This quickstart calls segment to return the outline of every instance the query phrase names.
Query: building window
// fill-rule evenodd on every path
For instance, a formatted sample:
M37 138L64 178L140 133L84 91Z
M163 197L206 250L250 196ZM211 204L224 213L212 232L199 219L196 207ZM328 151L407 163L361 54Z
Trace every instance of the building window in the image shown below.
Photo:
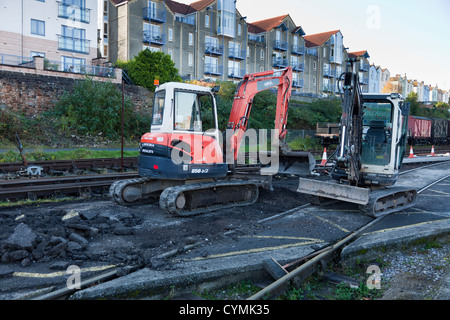
M59 44L58 48L61 50L71 51L76 52L88 54L89 52L89 40L86 40L86 29L80 29L66 26L62 25L62 35L58 36L59 40Z
M189 45L192 46L193 46L194 43L193 38L193 34L191 33L189 33Z
M219 74L219 72L218 59L214 57L206 56L205 57L205 73Z
M242 31L242 27L240 23L238 25L238 36L241 36Z
M250 49L248 45L247 48L247 57L250 57Z
M264 51L262 48L260 51L260 60L264 60Z
M173 62L173 50L168 50L168 54L170 57Z
M32 19L31 20L31 34L45 36L45 22L43 21Z
M210 17L207 13L205 16L205 26L207 29L210 25Z
M313 71L316 71L316 62L313 62Z
M169 28L168 33L168 38L169 42L173 42L173 29L171 28Z
M191 53L189 53L188 58L188 66L193 66L193 54Z
M233 37L235 36L235 19L236 9L234 0L222 0L218 2L218 34Z

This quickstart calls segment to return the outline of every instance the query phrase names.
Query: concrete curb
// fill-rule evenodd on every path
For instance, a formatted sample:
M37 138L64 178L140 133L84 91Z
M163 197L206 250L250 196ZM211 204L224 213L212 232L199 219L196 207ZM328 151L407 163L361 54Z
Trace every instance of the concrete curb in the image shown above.
M423 241L450 237L450 219L431 221L409 227L407 226L399 228L377 232L369 233L364 235L343 249L341 253L341 257L342 261L348 264L355 263L357 259L373 260L384 255L390 251L397 251L416 244Z
M151 299L157 300L164 299L172 295L186 294L196 291L208 290L251 278L256 280L266 278L267 274L263 266L263 260L272 257L283 264L310 254L315 250L308 245L300 247L296 247L274 251L256 253L212 259L206 259L191 261L178 261L171 270L154 270L147 268L108 282L76 292L71 296L69 300L118 299Z

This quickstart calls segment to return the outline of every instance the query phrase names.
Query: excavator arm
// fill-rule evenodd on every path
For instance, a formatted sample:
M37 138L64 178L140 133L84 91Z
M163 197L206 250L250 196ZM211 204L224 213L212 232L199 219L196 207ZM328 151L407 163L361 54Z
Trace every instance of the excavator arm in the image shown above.
M254 97L259 92L267 90L271 88L278 87L275 123L275 127L281 141L285 138L287 132L286 127L288 114L289 100L291 95L292 85L292 67L287 68L276 72L281 72L281 75L276 75L274 70L250 74L247 74L237 87L232 108L227 126L227 130L232 130L230 145L230 150L233 152L235 161L236 160L242 138L247 128Z

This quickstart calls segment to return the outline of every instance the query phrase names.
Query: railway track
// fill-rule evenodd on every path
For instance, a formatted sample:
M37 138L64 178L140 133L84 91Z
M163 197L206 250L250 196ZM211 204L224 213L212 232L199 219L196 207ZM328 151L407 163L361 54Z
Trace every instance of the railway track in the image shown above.
M29 162L29 166L38 166L43 168L43 171L50 174L56 172L64 171L73 172L77 172L81 170L89 170L101 168L110 168L116 170L121 170L121 158L99 158L97 159L88 159L66 160L36 161ZM22 162L12 162L8 163L0 163L0 173L4 174L17 172L23 170L24 166ZM122 159L124 168L137 168L137 157L126 157Z
M112 183L117 180L134 178L138 177L138 173L115 173L113 174L107 174L72 176L51 178L18 179L12 180L0 181L0 200L14 200L26 198L33 199L39 197L43 197L65 195L79 195L86 192L103 192L107 191Z
M328 259L344 246L349 244L361 235L366 230L387 216L383 216L372 220L355 231L341 239L337 239L334 243L324 248L322 248L297 261L290 264L292 270L257 293L247 299L250 300L258 300L277 291L285 285L295 277L302 277L310 273L312 268L317 264ZM107 281L121 277L121 269L124 268L131 272L137 271L144 267L136 266L118 266L117 268L83 281L80 289L72 289L64 288L32 298L36 300L68 299L75 291L94 286ZM306 208L311 204L307 204L300 207L262 219L257 223L263 223L267 221L272 221ZM449 177L442 177L435 181L429 183L418 191L419 194L441 181ZM174 250L174 252L170 252L157 256L166 258L175 256L180 253L180 250ZM402 175L421 168L416 168L399 173ZM422 167L427 168L440 165L441 164L433 164ZM198 246L202 243L196 243L185 250L191 249L194 246Z

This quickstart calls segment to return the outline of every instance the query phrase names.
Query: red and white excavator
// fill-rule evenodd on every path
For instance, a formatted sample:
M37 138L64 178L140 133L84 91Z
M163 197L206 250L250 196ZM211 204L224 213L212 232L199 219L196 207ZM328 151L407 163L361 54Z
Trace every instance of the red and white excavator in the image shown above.
M315 160L309 152L292 152L284 141L287 131L288 106L292 87L292 67L281 70L247 74L237 87L225 134L219 132L216 101L214 95L217 89L181 83L167 83L160 86L155 92L151 128L150 132L143 135L141 139L138 170L141 178L117 181L110 188L110 194L120 205L131 205L145 202L151 198L158 197L161 208L172 214L180 216L188 216L228 207L248 205L257 201L260 186L271 188L271 176L278 172L293 173L302 176L309 175L315 166ZM254 96L259 92L277 87L277 99L274 134L271 138L277 149L259 154L264 160L255 165L238 164L239 150L248 126Z

